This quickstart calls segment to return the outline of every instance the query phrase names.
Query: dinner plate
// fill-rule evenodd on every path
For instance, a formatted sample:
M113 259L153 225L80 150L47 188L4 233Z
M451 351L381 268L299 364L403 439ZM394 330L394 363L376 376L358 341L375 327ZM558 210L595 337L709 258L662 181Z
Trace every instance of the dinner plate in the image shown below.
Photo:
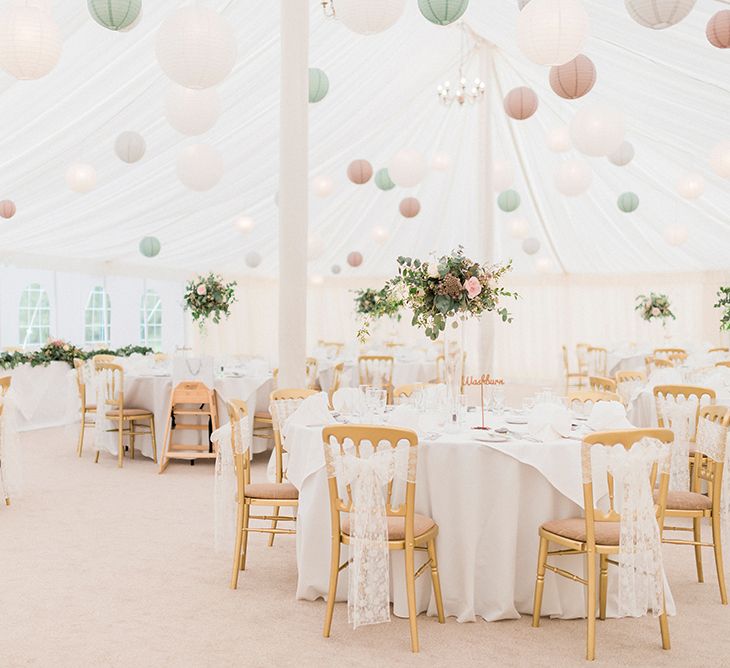
M491 443L495 443L506 442L510 439L507 436L498 434L481 434L483 435L473 436L474 440L482 442Z
M505 422L509 424L523 425L528 423L528 419L523 416L505 416Z

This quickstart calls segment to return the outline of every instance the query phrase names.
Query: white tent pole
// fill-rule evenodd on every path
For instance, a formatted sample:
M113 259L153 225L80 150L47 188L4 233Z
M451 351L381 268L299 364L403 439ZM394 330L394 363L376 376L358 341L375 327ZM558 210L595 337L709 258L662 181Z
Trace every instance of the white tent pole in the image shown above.
M305 0L280 0L281 28L280 150L279 211L279 314L278 322L279 387L305 387L308 214L308 57L309 3Z

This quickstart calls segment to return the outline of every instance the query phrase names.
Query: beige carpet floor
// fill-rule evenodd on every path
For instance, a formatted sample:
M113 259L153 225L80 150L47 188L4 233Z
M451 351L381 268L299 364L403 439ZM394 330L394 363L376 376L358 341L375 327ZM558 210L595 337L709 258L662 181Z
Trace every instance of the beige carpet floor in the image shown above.
M541 629L532 629L528 619L460 624L453 619L440 626L433 618L419 617L421 654L410 655L406 620L351 631L347 624L344 604L337 605L332 638L321 638L324 604L294 600L296 572L294 540L283 536L270 550L259 536L252 539L248 567L236 591L228 589L230 558L212 550L212 466L175 464L161 477L148 459L127 460L122 471L108 455L95 466L89 452L79 461L67 431L49 430L23 435L25 491L10 508L0 507L0 667L118 667L299 666L581 666L583 662L585 624L581 621L545 620ZM680 612L671 622L672 651L660 650L658 625L654 619L609 620L598 624L598 666L730 666L730 608L720 605L711 553L705 553L707 584L696 583L691 549L665 547L668 574ZM256 470L263 476L262 460Z

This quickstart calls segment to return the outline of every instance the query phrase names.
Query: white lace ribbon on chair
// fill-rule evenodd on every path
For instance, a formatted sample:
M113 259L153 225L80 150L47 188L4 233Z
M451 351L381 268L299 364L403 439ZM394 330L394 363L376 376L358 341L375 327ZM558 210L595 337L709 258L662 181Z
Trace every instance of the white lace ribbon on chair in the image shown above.
M98 451L105 450L113 454L118 454L118 435L115 431L118 427L118 423L108 419L109 406L107 402L107 384L112 382L112 371L107 369L95 370L89 375L85 374L85 378L93 378L92 386L95 393L96 410L94 431L93 450ZM87 386L87 397L88 395L88 384Z
M661 549L661 541L650 477L652 466L657 462L660 472L665 469L671 448L656 439L643 438L628 450L621 446L606 447L600 444L592 446L590 451L592 467L612 474L616 484L616 505L621 515L620 524L620 542L618 558L619 572L618 615L623 616L640 617L651 611L655 617L663 613L665 577Z
M675 440L671 450L670 491L688 491L690 487L689 464L690 442L694 434L697 403L693 401L678 401L664 397L660 399L659 404L665 427L670 429L674 432Z
M388 443L386 448L374 451L368 458L357 457L347 452L343 455L337 446L329 445L338 483L350 485L352 490L351 531L351 559L348 586L348 621L354 627L390 621L390 584L387 516L383 488L394 479L412 482L410 472L415 469L410 460L415 454L415 448L401 445L394 448Z
M0 397L0 404L3 409L0 415L0 499L16 497L19 493L22 485L22 475L20 463L20 453L17 423L17 406L15 392L12 385L4 397Z

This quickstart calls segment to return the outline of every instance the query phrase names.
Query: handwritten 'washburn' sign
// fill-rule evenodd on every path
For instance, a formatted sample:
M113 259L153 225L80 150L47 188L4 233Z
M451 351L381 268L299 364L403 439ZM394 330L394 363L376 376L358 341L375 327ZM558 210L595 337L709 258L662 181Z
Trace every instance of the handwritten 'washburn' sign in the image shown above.
M490 374L483 374L479 377L471 376L467 376L464 380L464 385L504 385L504 380L500 378L492 378Z

